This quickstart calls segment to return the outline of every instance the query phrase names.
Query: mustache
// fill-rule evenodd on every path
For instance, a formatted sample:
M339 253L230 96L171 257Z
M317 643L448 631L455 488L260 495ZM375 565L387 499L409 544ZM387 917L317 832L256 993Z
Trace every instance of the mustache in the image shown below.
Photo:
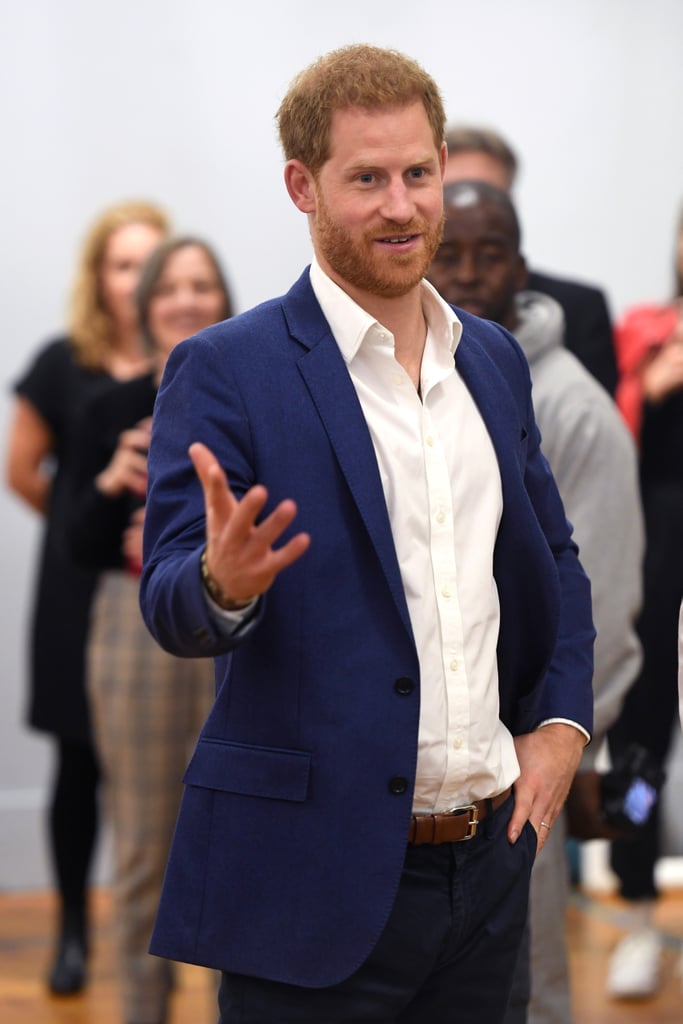
M432 233L433 227L423 219L419 218L403 224L396 222L386 221L376 227L373 227L372 232L373 237L380 238L399 235L401 236Z
M388 220L383 222L377 227L372 227L371 238L383 238L388 236L423 235L434 239L437 245L441 242L445 220L445 213L441 214L440 224L436 225L422 217L413 218L409 223L399 223Z

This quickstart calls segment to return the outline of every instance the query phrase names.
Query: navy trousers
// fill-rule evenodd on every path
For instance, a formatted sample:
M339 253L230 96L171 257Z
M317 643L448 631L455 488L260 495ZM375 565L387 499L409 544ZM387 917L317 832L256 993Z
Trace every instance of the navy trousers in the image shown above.
M224 972L219 995L220 1024L431 1024L499 1024L503 1021L527 913L530 874L536 850L536 835L529 823L514 847L507 842L506 829L514 803L512 797L481 823L476 838L458 843L407 847L404 869L395 904L388 922L373 952L357 972L337 985L321 989L304 988Z

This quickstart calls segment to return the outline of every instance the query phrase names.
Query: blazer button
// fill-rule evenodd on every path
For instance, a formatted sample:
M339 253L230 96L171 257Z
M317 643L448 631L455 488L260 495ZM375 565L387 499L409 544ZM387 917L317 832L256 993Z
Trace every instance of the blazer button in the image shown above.
M389 781L389 789L392 794L396 795L400 795L406 792L408 787L408 783L406 777L396 776Z
M395 692L399 695L409 695L413 692L415 684L414 684L413 680L408 677L402 676L395 681L394 688Z

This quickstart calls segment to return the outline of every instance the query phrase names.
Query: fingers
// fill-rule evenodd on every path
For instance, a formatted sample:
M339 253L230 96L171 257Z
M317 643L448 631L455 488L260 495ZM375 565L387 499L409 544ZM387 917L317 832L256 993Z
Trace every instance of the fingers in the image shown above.
M528 820L536 832L537 840L537 854L542 849L550 835L556 816L549 811L541 814L537 804L530 806L527 801L521 802L516 797L514 810L508 825L507 836L510 843L514 845Z
M530 820L531 807L531 803L524 800L522 796L517 794L517 789L515 789L515 803L512 815L508 824L507 835L509 841L512 845L517 841L527 821Z
M225 473L210 449L200 443L194 443L188 451L203 490L206 512L207 566L225 594L236 600L264 593L270 586L278 573L298 559L308 548L311 539L304 533L297 534L279 547L273 548L297 516L296 503L286 498L259 522L268 497L268 491L261 485L254 485L238 500L231 490Z
M579 762L585 741L583 734L573 726L561 723L547 725L531 733L515 737L515 747L520 767L520 775L515 785L515 807L508 826L507 836L511 843L516 842L526 822L530 821L537 834L539 852L545 844L556 819L560 813Z
M221 528L230 518L237 505L237 501L229 488L226 475L212 452L203 444L196 442L189 447L189 454L203 490L207 521L207 539L209 540L219 532Z

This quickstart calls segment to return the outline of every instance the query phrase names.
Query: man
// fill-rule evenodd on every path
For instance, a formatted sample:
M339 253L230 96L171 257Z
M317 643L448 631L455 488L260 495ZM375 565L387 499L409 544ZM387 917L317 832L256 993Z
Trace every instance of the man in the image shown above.
M442 243L436 253L429 277L445 299L458 307L500 323L516 336L529 362L533 385L534 407L546 454L578 542L582 561L591 580L596 639L594 681L595 705L595 738L582 760L572 803L594 795L596 807L583 806L583 828L590 828L589 818L598 818L594 770L601 739L618 714L624 696L639 672L641 653L634 625L641 601L641 565L644 543L635 445L612 400L564 345L562 309L551 297L525 289L527 278L516 211L507 193L480 181L464 181L444 187L445 223ZM564 930L568 873L563 822L560 818L533 870L531 892L531 994L528 1017L530 1024L572 1024ZM529 964L523 960L506 1024L525 1020L528 994L523 983Z
M601 290L585 284L528 270L528 289L552 296L563 308L565 323L565 344L610 394L614 395L617 384L617 365L609 313L605 296ZM482 180L507 192L512 190L517 175L518 160L506 141L493 130L477 126L453 126L446 133L448 156L444 184L462 180Z
M155 953L220 967L222 1022L446 1022L493 1024L502 1020L526 913L530 864L558 815L591 727L592 624L588 588L554 482L540 452L524 358L508 333L463 313L462 322L423 279L442 234L445 112L436 84L417 64L397 52L353 45L323 57L295 79L278 112L287 191L308 220L315 258L288 294L204 333L172 355L158 398L151 448L142 607L156 638L176 654L217 658L217 698L191 763L153 942Z

